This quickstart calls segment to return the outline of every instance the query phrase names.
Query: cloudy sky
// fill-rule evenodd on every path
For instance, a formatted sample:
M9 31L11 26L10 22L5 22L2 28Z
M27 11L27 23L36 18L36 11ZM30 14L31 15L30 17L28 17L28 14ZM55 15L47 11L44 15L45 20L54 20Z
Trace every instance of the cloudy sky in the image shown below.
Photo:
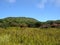
M41 21L51 20L55 20L60 19L60 0L0 0L0 18L11 17L15 17L13 16L17 17L21 16L22 17L31 17Z

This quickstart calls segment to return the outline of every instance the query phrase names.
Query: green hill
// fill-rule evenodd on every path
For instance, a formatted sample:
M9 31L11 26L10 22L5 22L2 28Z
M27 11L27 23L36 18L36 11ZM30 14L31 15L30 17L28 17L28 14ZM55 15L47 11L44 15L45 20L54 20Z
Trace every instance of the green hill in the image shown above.
M0 27L5 27L3 28L10 27L38 27L47 28L54 27L52 28L59 27L60 29L60 20L49 20L45 22L41 22L33 18L25 17L9 17L1 19L0 20Z
M37 20L32 18L24 17L6 17L8 18L0 19L0 26L6 26L4 27L9 26L21 26L19 25L27 26L34 27L34 25L36 22L40 22Z

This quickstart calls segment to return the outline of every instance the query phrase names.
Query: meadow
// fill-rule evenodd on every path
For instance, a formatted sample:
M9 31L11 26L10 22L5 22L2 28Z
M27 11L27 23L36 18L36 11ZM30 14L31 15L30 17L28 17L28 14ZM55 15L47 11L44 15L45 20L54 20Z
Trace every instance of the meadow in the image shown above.
M25 28L13 27L9 27L5 29L4 28L0 28L0 45L60 45L60 29L58 28L45 28L47 29L43 28Z

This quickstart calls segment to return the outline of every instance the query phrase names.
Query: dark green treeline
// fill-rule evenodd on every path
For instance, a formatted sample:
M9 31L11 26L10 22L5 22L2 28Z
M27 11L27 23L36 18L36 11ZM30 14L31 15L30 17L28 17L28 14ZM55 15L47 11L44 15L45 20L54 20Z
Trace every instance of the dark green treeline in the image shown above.
M8 17L6 18L0 19L0 27L4 28L9 27L28 27L39 28L37 27L44 28L51 28L49 27L56 28L60 28L60 20L50 20L45 22L41 22L33 18L23 17Z

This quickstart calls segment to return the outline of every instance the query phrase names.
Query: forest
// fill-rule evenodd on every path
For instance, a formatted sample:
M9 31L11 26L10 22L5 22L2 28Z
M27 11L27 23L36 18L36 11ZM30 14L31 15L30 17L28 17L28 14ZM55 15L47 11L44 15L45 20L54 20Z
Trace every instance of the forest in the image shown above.
M0 27L4 28L9 27L26 27L39 28L60 28L60 20L50 20L43 22L37 20L33 18L25 17L8 17L6 18L0 19Z

